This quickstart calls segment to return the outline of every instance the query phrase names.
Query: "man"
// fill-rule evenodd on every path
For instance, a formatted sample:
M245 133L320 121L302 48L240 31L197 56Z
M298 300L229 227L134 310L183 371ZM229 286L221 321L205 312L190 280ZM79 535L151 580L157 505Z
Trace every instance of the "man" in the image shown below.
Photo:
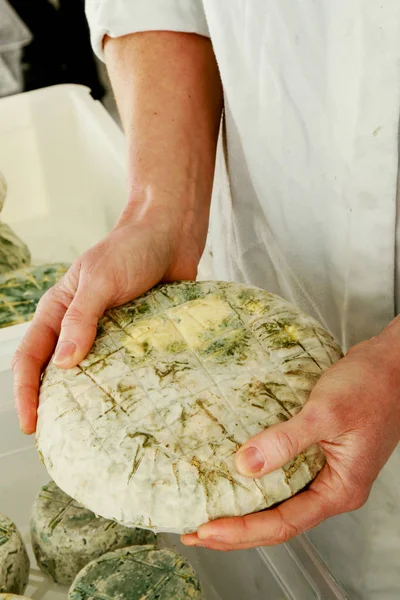
M215 278L248 282L282 295L318 319L349 353L321 378L304 410L289 422L269 429L248 442L237 454L237 469L246 476L259 476L283 464L313 442L320 442L327 456L327 466L308 490L268 512L208 524L183 541L222 551L278 543L319 525L309 534L353 599L394 600L400 596L400 459L396 449L400 435L400 337L398 271L398 140L400 105L400 0L188 0L88 0L87 8L95 51L105 56L127 136L129 165L129 201L114 231L73 265L66 277L41 302L34 321L14 360L17 405L23 431L34 432L40 371L57 345L54 361L63 369L75 365L91 348L98 319L107 307L118 305L143 292L160 280L194 279L207 234L216 151L222 106L224 110L222 152L216 161L221 189L215 191L211 209L210 230ZM222 178L225 163L229 179Z

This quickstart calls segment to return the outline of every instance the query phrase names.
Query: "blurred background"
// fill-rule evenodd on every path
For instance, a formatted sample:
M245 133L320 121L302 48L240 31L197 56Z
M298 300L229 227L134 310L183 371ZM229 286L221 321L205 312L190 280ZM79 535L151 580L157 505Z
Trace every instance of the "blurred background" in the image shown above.
M94 55L91 48L89 31L84 10L84 0L0 0L0 97L64 83L75 83L89 87L93 98L101 101L114 118L118 120L116 108L105 67Z

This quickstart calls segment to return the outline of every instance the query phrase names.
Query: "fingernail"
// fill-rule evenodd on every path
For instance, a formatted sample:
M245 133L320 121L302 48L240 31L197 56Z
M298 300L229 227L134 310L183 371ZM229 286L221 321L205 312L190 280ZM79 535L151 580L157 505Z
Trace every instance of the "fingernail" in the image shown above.
M33 435L31 434L34 433L34 429L32 429L32 425L29 426L29 423L21 419L19 419L19 425L21 433L27 436Z
M265 460L263 455L259 449L255 447L251 446L242 451L239 451L236 457L236 467L239 472L244 475L253 475L258 473L262 470L265 465Z
M217 531L214 526L210 524L204 524L203 526L198 529L197 535L200 540L206 540L223 541L223 535L221 535L221 531L217 529Z
M72 358L76 350L76 344L70 341L66 341L60 343L57 348L53 360L54 364L58 366L64 365L66 363Z

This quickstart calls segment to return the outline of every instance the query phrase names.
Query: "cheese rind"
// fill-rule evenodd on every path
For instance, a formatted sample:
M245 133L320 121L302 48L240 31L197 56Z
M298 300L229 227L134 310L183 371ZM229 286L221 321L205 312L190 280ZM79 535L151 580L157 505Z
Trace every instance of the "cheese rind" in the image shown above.
M124 306L108 311L100 323L94 347L78 367L66 371L49 364L41 384L37 440L38 449L51 476L61 488L95 513L122 523L178 533L196 531L201 524L222 517L242 515L262 510L288 498L309 484L324 465L324 455L318 446L311 447L282 468L255 481L238 475L234 462L235 453L249 438L270 426L289 419L300 411L321 374L341 357L341 351L331 336L314 320L280 298L265 291L239 284L220 282L184 282L158 286L142 297Z
M57 281L68 271L68 265L60 263L54 263L24 268L0 275L0 328L12 326L29 321L33 318L38 302L47 290L57 283Z
M152 532L141 529L128 528L111 521L98 517L75 501L59 489L53 481L41 488L33 506L31 520L31 539L35 556L40 569L57 583L64 585L70 585L81 569L91 561L110 551L126 546L147 544L156 542L156 537Z
M7 194L7 183L6 179L1 171L0 172L0 213L3 209L4 204Z
M7 183L5 178L1 171L0 172L0 213L2 209L7 195Z
M0 514L0 592L4 593L23 594L27 585L29 574L30 565L28 555L24 543L20 534L14 523L10 519L4 515Z
M27 246L7 224L0 222L0 274L6 273L29 266L31 261L31 257L30 252Z
M180 600L204 600L202 589L198 578L190 565L183 557L168 549L158 549L153 546L136 546L109 553L86 566L76 578L69 591L68 600L93 600L107 598L118 598L118 600L142 600L146 598L154 598Z

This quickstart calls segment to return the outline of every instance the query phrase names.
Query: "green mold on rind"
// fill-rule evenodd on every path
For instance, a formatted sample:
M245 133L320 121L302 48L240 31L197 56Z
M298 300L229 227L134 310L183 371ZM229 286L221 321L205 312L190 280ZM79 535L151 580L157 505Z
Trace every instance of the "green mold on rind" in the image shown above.
M0 593L23 594L27 585L29 574L30 564L25 545L19 532L15 524L7 517L0 513Z
M153 546L147 546L126 548L105 555L85 567L75 580L69 591L68 600L103 600L107 598L118 598L118 600L141 600L158 598L165 600L204 600L204 596L199 579L190 565L183 557L168 549L158 549Z
M7 224L0 222L0 274L8 273L11 271L27 267L31 264L31 257L30 252L27 246Z
M122 547L156 543L156 537L152 532L141 529L124 527L113 521L101 518L82 506L58 488L53 481L42 487L35 500L31 517L31 540L37 563L41 570L54 581L61 585L70 585L78 573L86 564L108 552Z
M3 207L7 194L7 183L5 178L1 171L0 172L0 212L2 211Z
M38 303L44 293L57 283L67 271L69 266L62 263L55 263L24 268L0 275L0 328L8 327L30 321L33 317Z
M257 480L242 477L236 472L234 455L243 443L266 428L292 418L301 410L320 376L342 356L340 348L319 323L279 297L262 290L235 283L217 282L179 282L157 286L140 298L123 306L108 310L100 322L95 343L87 356L76 368L61 371L50 363L43 378L40 394L37 444L49 473L60 487L94 512L127 525L178 533L195 532L201 524L217 518L243 515L268 508L292 496L308 485L323 467L325 459L320 446L314 445L283 467Z

